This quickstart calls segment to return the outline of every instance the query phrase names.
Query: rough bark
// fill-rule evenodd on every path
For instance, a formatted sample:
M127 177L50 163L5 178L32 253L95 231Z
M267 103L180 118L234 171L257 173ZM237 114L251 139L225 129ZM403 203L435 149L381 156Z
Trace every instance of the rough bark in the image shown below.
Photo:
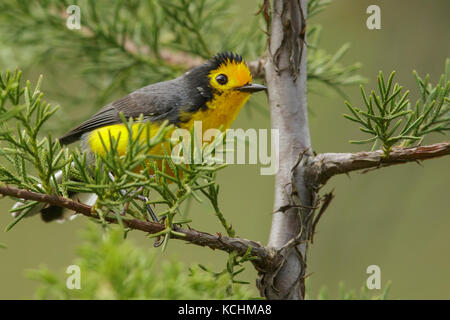
M305 179L305 166L312 155L307 111L306 88L306 47L305 43L306 17L306 0L274 0L271 15L270 38L265 70L271 114L272 129L278 129L280 138L278 148L280 159L280 167L276 177L274 210L268 247L279 251L284 258L283 262L276 270L260 275L258 286L262 295L269 299L303 299L305 290L304 283L306 264L307 241L312 227L312 209L315 205L315 192L309 189Z

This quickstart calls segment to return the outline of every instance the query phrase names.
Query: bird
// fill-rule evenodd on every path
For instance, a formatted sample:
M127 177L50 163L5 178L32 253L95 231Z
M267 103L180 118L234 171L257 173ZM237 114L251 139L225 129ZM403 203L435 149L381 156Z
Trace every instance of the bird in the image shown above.
M61 145L68 145L81 140L81 150L86 153L88 159L93 159L97 156L106 154L105 146L111 145L111 138L117 142L117 152L121 155L126 154L129 132L120 115L128 119L138 119L150 125L149 135L156 134L163 123L167 123L176 128L192 129L195 121L201 121L203 132L211 128L224 130L229 128L252 93L267 90L266 86L253 83L250 69L241 55L231 52L222 52L215 55L203 64L193 68L177 78L148 85L135 91L116 101L107 104L87 120L68 132L58 139ZM63 219L63 208L39 204L26 216L30 216L41 212L42 219L46 222ZM91 195L84 202L91 205L95 204L96 197ZM152 148L152 153L162 153L163 148ZM61 173L56 173L56 181L63 179ZM13 208L19 208L24 202L17 202ZM13 215L18 216L21 211L15 211ZM140 124L133 124L133 129ZM146 207L151 211L150 205Z

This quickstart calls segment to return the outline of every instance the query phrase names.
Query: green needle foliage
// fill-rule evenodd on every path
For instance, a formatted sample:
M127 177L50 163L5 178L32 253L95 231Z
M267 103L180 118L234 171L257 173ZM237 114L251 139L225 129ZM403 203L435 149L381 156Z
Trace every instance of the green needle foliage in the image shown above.
M40 299L193 299L249 299L257 295L246 286L235 283L232 294L228 289L230 280L228 273L215 275L204 271L199 267L194 265L189 268L189 273L185 272L186 267L177 261L167 261L160 265L154 251L138 247L130 239L124 240L119 228L108 228L108 232L95 228L93 224L89 224L87 229L82 232L83 243L77 250L77 259L72 263L79 266L81 271L81 289L75 289L71 290L66 287L66 271L54 272L43 266L36 270L27 271L28 277L39 282L39 286L35 296Z
M220 278L226 276L229 280L226 290L227 294L232 295L236 289L236 285L249 284L249 282L237 280L236 277L246 269L243 265L246 262L254 260L254 257L251 256L251 247L249 247L247 251L244 255L240 257L234 252L230 254L225 268L220 272L215 272L204 266L200 264L199 265L200 268L216 278Z
M395 72L385 81L382 71L377 78L378 86L378 94L372 91L368 97L361 85L361 93L365 109L356 107L346 101L346 104L352 115L344 114L344 117L361 125L360 130L372 136L364 140L352 140L351 143L360 144L373 143L372 151L376 148L377 144L381 143L385 156L388 157L391 150L394 145L405 147L415 143L416 145L420 144L426 135L435 132L443 134L450 129L450 105L449 101L450 85L450 59L446 59L445 72L436 86L430 85L428 74L423 80L415 71L414 74L419 88L420 98L413 108L408 97L410 91L402 92L403 88L397 83L393 84Z
M341 87L358 84L365 83L367 80L356 72L361 68L361 63L356 63L346 66L341 63L342 57L347 53L350 48L348 43L342 45L335 53L331 54L320 47L320 40L322 29L321 25L311 24L309 20L324 10L332 0L310 0L307 4L307 15L308 19L307 38L307 45L308 49L307 60L307 65L308 91L314 92L318 91L322 96L323 90L316 88L317 84L323 84L337 92L340 95L344 97L346 96Z
M321 26L312 26L308 32L308 54L307 58L308 78L308 85L310 86L316 82L324 84L334 90L344 98L346 94L342 91L342 87L351 85L360 84L366 82L366 79L358 74L356 73L361 67L361 63L355 63L345 67L340 61L345 54L349 50L350 46L349 44L342 45L333 55L320 48L319 43L321 31ZM314 87L310 88L315 91Z
M58 143L53 142L51 136L42 138L38 136L42 127L58 109L42 101L43 95L40 91L41 77L33 90L28 80L25 86L20 85L22 71L17 70L13 73L7 72L0 76L0 118L10 120L0 122L0 142L2 146L0 150L0 157L7 161L3 163L9 163L9 168L0 165L0 181L16 185L21 188L25 188L34 191L48 193L52 192L51 181L57 171L62 169L69 161L68 153L61 149ZM37 172L37 177L27 172L31 165Z
M331 0L309 0L307 4L307 16L309 19L323 11L327 6L327 5L331 3Z
M414 121L418 121L417 125L413 127L412 131L413 135L423 137L428 134L434 132L445 134L445 132L450 130L450 100L449 96L450 90L450 59L447 59L445 66L445 74L441 75L439 83L433 87L429 82L429 74L423 79L414 71L415 78L418 85L421 99L416 102L413 115L415 116Z
M264 55L266 42L264 13L257 14L257 7L251 19L236 20L241 6L239 1L200 0L196 1L179 0L129 1L101 1L78 0L72 1L50 0L25 1L13 0L2 0L0 4L0 40L12 51L11 55L24 69L35 66L45 66L46 72L53 71L48 93L75 102L77 106L87 104L95 109L114 98L152 83L177 77L188 68L183 64L183 58L208 59L216 52L234 50L250 61ZM307 61L308 78L327 85L343 94L339 87L362 82L363 78L356 74L360 64L345 66L338 62L348 48L347 44L332 55L318 48L319 35L318 26L309 25L307 33L309 51ZM63 88L57 77L67 79L62 67L76 77L79 73L85 86L83 94ZM81 12L81 30L71 30L66 27L66 10L69 5L79 5ZM308 2L308 17L318 15L330 1L312 0ZM166 59L174 54L182 59ZM76 60L76 65L67 63ZM92 90L91 95L85 93Z
M233 50L250 59L255 58L264 51L265 36L261 29L264 23L259 15L250 20L239 21L230 26L228 21L234 17L238 9L236 3L232 1L201 0L197 1L175 0L133 1L101 1L78 0L72 1L50 0L27 1L7 0L0 2L0 40L15 52L32 51L32 56L17 57L23 68L29 66L44 65L46 70L53 70L60 76L54 62L60 62L59 67L67 65L68 61L77 61L68 65L71 74L81 74L84 83L95 90L94 100L96 109L115 95L119 96L149 84L173 78L179 75L187 69L183 61L192 58L209 58L218 51ZM71 5L79 5L81 14L80 19L82 28L78 30L71 30L66 27L67 9ZM76 92L65 92L64 95L82 99ZM174 54L180 59L166 59ZM56 83L52 88L62 87Z

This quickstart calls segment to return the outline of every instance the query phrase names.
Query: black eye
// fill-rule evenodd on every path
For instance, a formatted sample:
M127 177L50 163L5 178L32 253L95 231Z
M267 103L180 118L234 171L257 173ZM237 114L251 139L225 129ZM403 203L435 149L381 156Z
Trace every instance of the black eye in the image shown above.
M228 79L226 75L224 74L220 74L215 78L218 84L219 83L221 85L225 85L228 81Z

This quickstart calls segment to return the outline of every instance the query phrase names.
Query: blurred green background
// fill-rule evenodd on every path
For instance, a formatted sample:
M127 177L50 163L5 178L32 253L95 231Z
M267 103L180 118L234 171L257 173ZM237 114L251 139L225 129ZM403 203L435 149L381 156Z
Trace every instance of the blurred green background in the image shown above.
M450 185L449 157L425 161L422 166L414 163L386 168L362 174L334 177L322 191L334 189L336 197L320 222L314 244L310 246L308 267L310 295L314 297L323 285L328 287L331 297L337 297L338 283L343 281L346 287L359 289L367 279L366 268L373 264L381 266L382 288L388 280L393 280L389 299L450 299L450 212L448 200ZM445 58L450 56L449 21L450 2L445 0L425 1L398 0L394 1L358 1L342 0L332 2L326 10L310 22L323 24L320 46L333 53L344 43L349 42L353 46L343 60L347 65L357 61L364 63L360 73L370 81L365 88L375 88L378 70L388 73L396 69L396 80L412 92L410 96L413 102L417 98L412 70L417 70L420 75L430 74L432 83L436 83L444 68ZM74 249L80 242L77 232L88 222L81 217L72 222L63 224L45 224L38 218L27 219L8 233L0 232L0 242L7 244L8 249L0 249L0 299L32 298L37 284L24 276L24 271L43 264L65 276L65 269L74 258ZM234 165L219 174L222 210L232 223L240 236L266 243L270 227L273 196L273 176L260 176L258 166ZM322 87L319 92L309 94L310 122L313 147L316 152L349 152L363 150L364 146L350 145L347 140L363 137L355 125L342 117L342 113L346 112L342 97ZM74 73L70 74L70 66L77 61L67 61L67 65L52 65L50 60L49 64L35 66L26 72L26 77L35 80L41 72L50 83L46 68L52 68L52 75L65 75L59 87L51 87L44 82L44 91L49 102L62 105L58 118L65 119L71 114L71 121L62 121L55 126L55 135L72 126L74 121L88 117L99 106L85 101L87 97L95 97L96 92ZM140 232L131 232L130 236L142 247L157 251L160 260L179 259L187 264L202 263L218 270L223 268L226 258L224 253L184 244L180 241L172 241L164 254L152 248L153 243ZM194 204L191 210L195 228L212 232L222 231L208 206ZM234 124L234 128L270 128L270 119L252 108L252 112L244 110ZM381 6L381 30L367 30L366 25L366 9L371 3ZM18 53L0 43L0 65L2 69L16 67ZM239 4L235 18L241 20L249 19L257 10L252 1ZM4 198L0 203L0 225L2 231L11 219L8 210L13 202ZM355 86L344 89L350 101L356 104L361 103L359 88ZM241 278L253 283L257 273L249 266ZM57 93L65 90L82 100L82 104L75 99L66 101ZM262 108L268 107L264 95L253 97ZM431 136L424 142L431 143L449 139L442 136Z

